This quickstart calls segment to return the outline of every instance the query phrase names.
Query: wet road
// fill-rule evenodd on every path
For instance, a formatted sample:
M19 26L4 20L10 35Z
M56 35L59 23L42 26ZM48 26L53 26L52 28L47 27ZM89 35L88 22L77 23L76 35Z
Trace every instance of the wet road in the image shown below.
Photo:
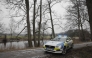
M0 52L0 58L51 58L51 57L56 55L56 54L46 53L44 53L43 48L39 48L35 49L28 49L24 50L12 51L4 52ZM76 49L88 46L92 46L92 42L85 42L87 43L78 44L74 44L74 47L72 48ZM61 55L61 54L60 53L60 55ZM62 56L63 58L63 55ZM57 57L58 56L56 56L56 57Z

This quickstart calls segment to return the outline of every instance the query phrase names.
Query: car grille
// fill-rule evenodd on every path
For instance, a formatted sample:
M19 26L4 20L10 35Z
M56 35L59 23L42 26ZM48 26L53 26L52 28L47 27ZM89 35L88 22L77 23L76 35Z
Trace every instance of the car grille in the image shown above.
M46 49L49 50L54 50L55 46L45 45Z

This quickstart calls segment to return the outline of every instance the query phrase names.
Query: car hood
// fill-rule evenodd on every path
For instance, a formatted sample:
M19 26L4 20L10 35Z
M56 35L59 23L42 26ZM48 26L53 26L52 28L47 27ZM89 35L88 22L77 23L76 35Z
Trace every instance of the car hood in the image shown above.
M45 43L45 45L56 46L58 44L64 43L60 41L47 41L49 42Z

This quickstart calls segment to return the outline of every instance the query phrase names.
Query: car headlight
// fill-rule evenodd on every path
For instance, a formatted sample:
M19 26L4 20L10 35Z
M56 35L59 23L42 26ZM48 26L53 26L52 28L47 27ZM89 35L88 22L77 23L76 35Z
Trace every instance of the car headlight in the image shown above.
M56 50L54 51L60 50L61 45L56 45L54 50Z
M64 48L64 43L62 43L57 45L56 44L56 48L60 48L60 49Z
M46 48L44 44L43 47L44 48Z
M56 48L60 48L62 46L58 44L57 46L56 44Z

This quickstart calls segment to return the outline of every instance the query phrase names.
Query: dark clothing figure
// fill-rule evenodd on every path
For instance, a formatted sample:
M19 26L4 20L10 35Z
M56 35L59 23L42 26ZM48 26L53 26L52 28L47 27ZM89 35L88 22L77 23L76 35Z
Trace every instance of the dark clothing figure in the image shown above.
M6 36L5 34L5 38L2 40L4 44L5 47L7 42Z

